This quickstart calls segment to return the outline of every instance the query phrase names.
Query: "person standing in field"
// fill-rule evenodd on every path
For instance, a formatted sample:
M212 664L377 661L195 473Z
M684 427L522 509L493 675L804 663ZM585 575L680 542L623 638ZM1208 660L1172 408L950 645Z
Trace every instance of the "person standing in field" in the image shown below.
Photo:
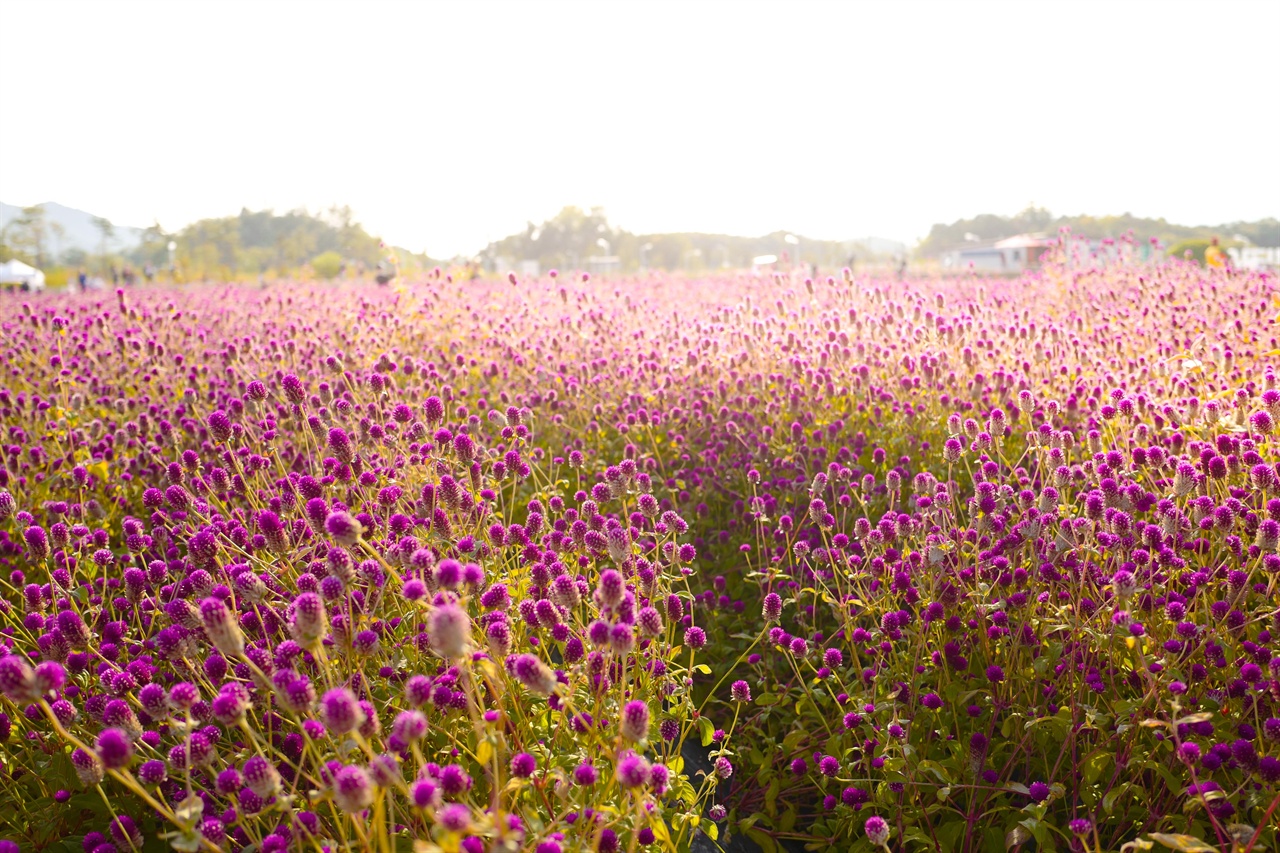
M1225 266L1227 258L1226 254L1219 246L1219 239L1215 236L1205 251L1205 263L1208 268L1223 269Z

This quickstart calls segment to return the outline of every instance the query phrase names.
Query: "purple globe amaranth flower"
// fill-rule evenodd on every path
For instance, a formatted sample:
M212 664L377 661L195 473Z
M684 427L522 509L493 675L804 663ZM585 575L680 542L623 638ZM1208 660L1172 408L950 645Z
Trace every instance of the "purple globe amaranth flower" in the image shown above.
M538 657L528 654L509 655L504 663L507 672L529 690L540 695L549 696L554 692L557 682L554 674Z
M107 728L100 733L97 739L95 751L103 766L107 769L122 769L128 765L133 754L133 745L131 740L125 732L117 728Z
M47 534L43 528L34 525L26 528L23 532L23 537L32 560L38 562L44 561L50 554L51 550Z
M334 801L342 811L352 814L362 811L372 804L374 792L374 786L366 770L356 765L347 765L334 773L332 785Z
M513 776L520 778L527 778L533 775L537 768L537 763L535 757L526 752L516 753L511 760L510 765L510 769Z
M96 755L78 748L71 754L71 761L79 779L84 787L91 788L100 783L104 777L104 768L102 762Z
M331 511L325 521L325 528L327 533L338 543L346 547L353 547L359 543L363 533L363 526L356 518L346 511Z
M327 630L325 606L320 596L313 592L303 592L294 601L292 605L293 617L290 623L290 632L296 642L304 648L312 648L318 643Z
M27 660L16 655L8 655L0 659L0 693L17 703L22 704L36 700L40 696L35 673Z
M732 701L743 703L749 703L751 700L751 693L749 684L743 680L736 680L731 686L730 692Z
M217 443L222 443L231 438L232 432L232 424L231 420L225 412L219 409L210 414L208 421L208 427L211 435Z
M412 744L426 735L428 728L427 718L422 712L415 710L407 710L399 713L394 720L391 727L392 736L397 738L406 745Z
M119 844L134 849L141 849L144 839L134 820L129 815L118 815L111 821L110 828L111 837Z
M152 785L158 785L164 782L167 777L167 769L165 763L160 760L153 759L143 763L138 769L137 774L138 778L145 784Z
M645 702L638 700L633 700L623 708L620 723L620 731L625 738L634 741L643 741L647 739L650 719L649 708Z
M201 698L197 687L189 682L180 682L170 687L168 701L173 708L183 712L189 711Z
M264 799L271 797L281 788L281 778L274 765L261 756L253 756L246 761L243 768L243 777L245 782L253 792Z
M614 569L606 569L601 573L597 588L597 600L603 607L615 607L620 604L626 591L622 575Z
M62 665L55 661L43 661L34 668L34 680L35 688L40 696L47 696L51 693L61 691L66 681L66 673Z
M440 809L436 816L438 823L447 830L451 832L462 832L470 826L471 818L470 809L464 805L455 803Z
M345 688L335 688L325 693L320 701L320 717L326 728L335 735L343 735L358 729L365 719L365 713L351 691Z
M429 619L429 635L431 648L447 659L459 658L466 654L470 637L470 619L462 608L454 604L447 604L433 609Z
M684 640L686 645L695 650L705 647L707 640L705 631L701 627L694 626L687 629L684 636Z
M71 648L82 648L87 645L91 637L90 631L79 614L71 610L62 610L56 617L57 626L68 644Z
M201 621L210 640L220 653L229 658L238 658L243 656L245 648L244 637L232 613L221 599L210 597L204 599L200 606Z
M617 779L624 787L631 788L641 787L647 783L650 771L650 765L643 757L631 751L626 751L619 759L616 770Z
M572 776L574 784L583 787L594 785L598 777L598 774L594 766L589 762L584 761L576 766L572 772Z
M430 780L420 780L412 785L410 789L410 797L415 807L420 809L437 808L441 801L441 793L437 784Z
M445 409L444 404L439 396L430 396L422 403L423 414L428 427L433 427L443 421L445 414Z
M879 847L887 845L890 830L888 824L882 817L873 815L867 819L864 825L865 834L872 845Z
M1042 781L1036 781L1031 783L1028 789L1030 798L1035 802L1041 802L1049 797L1051 791L1050 786Z
M1077 818L1070 821L1068 825L1069 830L1075 835L1081 837L1087 836L1092 832L1093 826L1091 821L1086 818Z

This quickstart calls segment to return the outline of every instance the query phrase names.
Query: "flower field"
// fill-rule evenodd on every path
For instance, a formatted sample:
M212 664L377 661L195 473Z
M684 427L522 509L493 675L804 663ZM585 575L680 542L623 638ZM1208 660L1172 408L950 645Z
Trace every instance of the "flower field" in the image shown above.
M0 850L143 850L660 851L743 843L766 850L1273 850L1280 846L1280 403L1276 279L1170 264L1050 265L1019 280L717 277L561 278L455 283L438 274L396 286L212 286L0 301L0 692Z

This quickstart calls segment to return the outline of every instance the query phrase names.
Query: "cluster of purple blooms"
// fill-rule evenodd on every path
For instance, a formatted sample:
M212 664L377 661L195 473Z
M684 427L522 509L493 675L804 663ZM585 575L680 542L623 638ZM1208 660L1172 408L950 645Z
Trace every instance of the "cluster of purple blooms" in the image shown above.
M163 831L186 849L390 849L394 836L423 837L473 853L510 846L547 850L686 845L694 832L744 831L766 846L779 835L894 848L901 839L977 850L1011 810L1063 844L1117 847L1140 832L1189 832L1225 845L1232 825L1264 826L1280 786L1280 471L1275 435L1280 385L1268 364L1271 278L1203 272L1178 262L1164 267L1055 268L1016 282L718 281L722 305L674 280L601 287L591 282L460 288L440 275L399 292L352 289L325 301L297 286L46 299L2 317L8 372L0 384L0 559L7 583L0 605L0 743L29 757L22 783L61 804L73 796L40 775L66 747L80 787L102 786L116 813L85 837L85 850L107 853ZM71 813L26 823L27 843L68 829ZM711 750L707 772L695 772L681 754L688 738ZM1078 307L1077 292L1107 293L1106 312Z

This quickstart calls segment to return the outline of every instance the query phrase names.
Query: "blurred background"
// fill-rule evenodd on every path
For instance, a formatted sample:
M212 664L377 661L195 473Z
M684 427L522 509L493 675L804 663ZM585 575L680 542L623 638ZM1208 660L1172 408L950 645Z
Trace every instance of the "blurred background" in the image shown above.
M1280 263L1280 4L1273 2L690 2L602 3L67 2L7 0L0 7L0 260L11 283L96 286L144 281L376 276L392 251L403 270L445 265L460 276L576 268L601 273L797 268L828 275L841 267L1018 273L1065 227L1103 253L1118 245L1133 253L1260 266Z

